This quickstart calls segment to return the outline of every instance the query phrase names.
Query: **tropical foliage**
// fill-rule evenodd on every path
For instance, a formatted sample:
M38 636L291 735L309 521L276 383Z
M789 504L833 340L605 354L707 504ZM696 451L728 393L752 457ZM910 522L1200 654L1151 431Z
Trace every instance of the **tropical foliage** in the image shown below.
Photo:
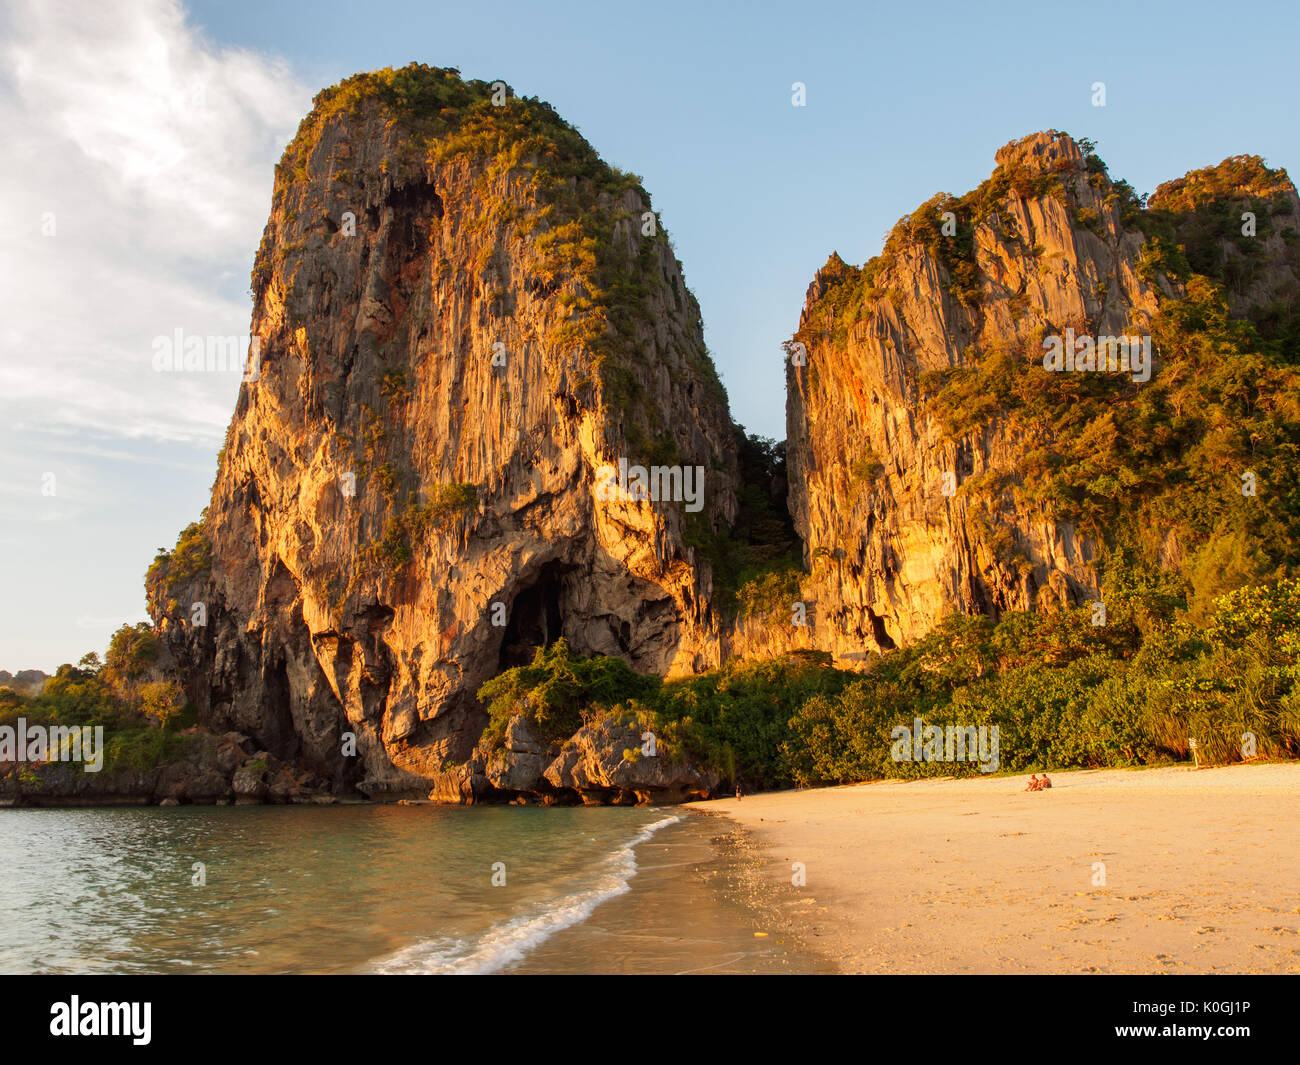
M877 657L863 675L835 669L824 654L802 653L771 660L735 660L707 675L664 682L634 673L619 658L575 658L564 640L489 682L479 693L491 713L490 742L499 742L510 716L522 709L554 739L561 739L584 721L631 710L698 760L751 787L773 787L982 772L979 762L894 761L893 731L920 718L926 725L999 728L998 769L1005 771L1131 766L1187 759L1194 739L1203 760L1222 763L1253 757L1300 757L1300 579L1242 588L1217 598L1206 625L1193 621L1180 597L1159 577L1128 569L1121 558L1115 562L1105 594L1107 622L1098 627L1089 608L1054 614L1013 613L996 623L986 617L953 616L916 645Z

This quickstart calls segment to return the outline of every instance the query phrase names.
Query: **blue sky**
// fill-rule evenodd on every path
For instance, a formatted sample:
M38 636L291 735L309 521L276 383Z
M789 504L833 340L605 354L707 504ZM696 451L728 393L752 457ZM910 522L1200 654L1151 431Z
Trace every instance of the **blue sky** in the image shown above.
M0 336L0 551L0 669L52 668L103 646L116 625L144 618L142 575L153 555L204 507L236 391L233 376L169 380L151 369L151 338L182 328L209 335L248 332L247 276L269 205L273 164L317 89L357 71L421 60L548 99L613 164L640 174L670 232L704 316L707 338L739 423L778 440L785 435L780 343L794 331L806 286L832 249L856 264L876 253L893 222L938 190L963 193L987 176L1001 144L1042 128L1093 138L1112 172L1142 190L1233 154L1260 153L1271 166L1299 167L1295 77L1298 7L1285 3L1040 4L690 3L331 3L139 1L58 5L18 0L0 14L0 123L6 131L6 166L0 170L0 284L9 297ZM792 83L806 84L807 107L791 106ZM1092 106L1095 81L1106 83L1106 107Z

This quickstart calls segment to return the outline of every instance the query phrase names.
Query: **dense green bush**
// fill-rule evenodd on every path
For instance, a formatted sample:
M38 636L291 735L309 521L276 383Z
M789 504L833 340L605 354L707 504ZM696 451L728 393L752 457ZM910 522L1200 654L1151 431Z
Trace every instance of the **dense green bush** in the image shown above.
M792 781L788 756L783 748L788 736L792 711L813 696L838 694L854 675L830 667L828 655L805 653L772 660L731 660L721 670L701 676L665 682L654 704L660 722L681 724L686 749L723 774L730 781L740 780L748 788L780 787Z
M531 664L511 669L488 681L479 689L478 698L488 707L489 723L484 739L490 747L503 741L509 720L518 713L549 743L562 742L583 726L585 714L594 708L607 709L625 701L651 698L661 683L657 677L638 675L622 659L605 656L582 658L572 655L567 639L561 638L548 648L538 648Z
M96 655L87 655L77 667L66 663L45 684L40 696L21 696L8 689L0 689L0 725L14 726L20 716L30 725L54 726L103 726L105 749L103 772L142 771L184 756L193 739L179 731L196 723L193 706L183 706L183 697L177 688L170 693L167 720L160 723L143 714L144 700L132 697L113 666L100 666ZM142 646L144 634L126 626L115 635L114 646L124 651L127 667L131 668L131 651ZM0 767L0 771L19 773L26 784L39 783L40 763Z

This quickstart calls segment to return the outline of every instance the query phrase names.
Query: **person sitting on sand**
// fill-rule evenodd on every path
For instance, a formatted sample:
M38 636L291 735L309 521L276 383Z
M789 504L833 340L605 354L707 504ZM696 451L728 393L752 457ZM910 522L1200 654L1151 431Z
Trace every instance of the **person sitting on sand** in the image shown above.
M1040 782L1040 789L1044 790L1052 788L1052 783L1045 772Z
M1025 791L1033 791L1040 790L1040 784L1037 778L1036 774L1032 774Z

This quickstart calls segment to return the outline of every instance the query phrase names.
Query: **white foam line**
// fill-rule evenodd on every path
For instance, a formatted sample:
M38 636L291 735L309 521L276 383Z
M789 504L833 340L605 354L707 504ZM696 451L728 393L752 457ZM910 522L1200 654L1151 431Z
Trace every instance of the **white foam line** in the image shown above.
M532 909L491 928L475 942L466 942L444 938L419 941L376 963L373 971L382 974L422 973L485 974L496 972L518 961L555 933L586 920L599 905L630 890L630 880L638 871L634 847L648 840L661 828L682 820L681 814L659 820L645 827L600 863L595 884L591 887Z

